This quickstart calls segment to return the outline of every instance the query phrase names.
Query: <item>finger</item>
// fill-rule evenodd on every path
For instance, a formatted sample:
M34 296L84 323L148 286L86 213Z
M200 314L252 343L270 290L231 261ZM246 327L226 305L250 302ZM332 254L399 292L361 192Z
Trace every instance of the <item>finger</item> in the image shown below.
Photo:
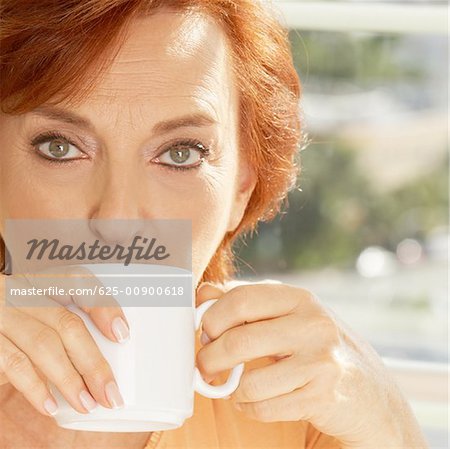
M0 333L6 337L31 360L52 383L56 386L71 405L78 411L82 413L87 413L97 405L88 390L82 378L69 359L62 343L58 335L53 329L12 307L7 307L4 311L3 318L0 324Z
M268 285L262 284L256 284L236 287L224 294L222 298L210 307L205 313L203 317L203 328L211 340L218 338L225 331L241 324L259 321L290 314L299 304L299 293L297 288L294 295L293 287L282 285L272 284Z
M24 315L29 316L32 321L38 321L54 331L58 339L63 343L65 358L61 353L58 343L53 342L56 338L48 331L41 336L39 332L33 337L41 340L42 351L52 353L57 350L62 361L68 359L82 377L94 399L106 407L112 407L120 405L123 401L115 385L114 376L110 367L81 318L76 314L47 298L47 303L54 306L31 308L23 308ZM22 329L23 325L17 318L14 320L10 320L8 333L14 340L23 339L23 345L30 341L29 333L25 334ZM74 379L74 384L79 388L79 382L66 363L64 372L59 374L65 383L71 383L70 376ZM34 363L45 371L46 363ZM52 350L47 349L46 343L51 345ZM105 393L108 388L109 397ZM46 375L51 377L46 370ZM89 398L83 393L88 401Z
M92 272L84 267L80 266L72 268L70 274L73 276L70 281L74 282L74 287L83 290L91 291L96 293L85 295L72 295L73 301L84 311L89 315L91 319L104 335L114 341L123 342L129 340L129 325L121 306L113 296L109 294L102 295L99 293L99 288L104 286Z
M297 389L292 392L276 397L270 399L254 402L240 402L235 404L235 407L242 412L248 417L262 422L293 421L306 420L308 416L307 408L311 399L307 391L307 387Z
M54 416L57 412L57 403L45 384L36 372L29 358L6 337L0 334L0 369L8 380L30 403L37 411L45 415Z
M108 293L101 281L87 268L80 265L79 266L61 267L53 267L49 269L39 271L36 276L28 276L28 281L37 288L48 289L47 296L51 298L62 305L67 305L74 302L78 307L88 314L95 325L106 337L115 342L125 342L129 337L129 325L124 313L116 299ZM65 292L66 294L56 294L56 292ZM53 286L53 290L48 288Z
M217 299L221 298L226 291L225 287L220 284L215 284L208 282L204 282L197 288L196 295L196 307L200 306L204 302L211 299ZM204 345L211 341L207 334L204 330L202 323L201 330L200 342Z
M196 302L197 306L201 305L204 302L211 299L219 299L227 290L220 284L215 284L208 282L204 282L197 288L196 295Z
M217 299L227 292L234 288L239 286L250 285L254 285L263 283L268 284L281 284L281 282L274 280L267 279L261 281L253 282L238 280L230 280L223 284L208 282L207 281L200 284L197 288L197 306L204 302L210 299Z
M232 396L234 402L253 402L265 400L291 392L305 385L313 378L314 374L313 370L307 369L301 364L296 356L291 356L261 368L257 368L244 372L241 378L239 386Z
M208 344L200 349L197 354L197 365L201 373L205 379L210 379L215 376L220 372L230 369L240 363L267 356L285 356L294 353L297 338L295 326L293 326L291 315L270 320L266 320L248 324L233 328L227 331L217 339Z

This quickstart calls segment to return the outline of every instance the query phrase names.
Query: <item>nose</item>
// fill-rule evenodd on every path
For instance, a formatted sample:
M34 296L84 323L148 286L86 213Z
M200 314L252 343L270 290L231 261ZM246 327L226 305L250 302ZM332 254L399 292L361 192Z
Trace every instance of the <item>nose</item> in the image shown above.
M110 163L108 172L100 174L95 180L93 188L95 194L89 217L89 226L94 235L106 243L123 245L130 242L135 236L143 233L144 227L144 220L148 217L144 208L145 201L140 195L142 189L139 188L140 180L139 174L125 163Z
M109 219L93 219L89 220L89 227L93 234L103 242L112 245L121 245L125 246L137 236L142 236L144 233L144 223L142 219L119 219L111 218Z

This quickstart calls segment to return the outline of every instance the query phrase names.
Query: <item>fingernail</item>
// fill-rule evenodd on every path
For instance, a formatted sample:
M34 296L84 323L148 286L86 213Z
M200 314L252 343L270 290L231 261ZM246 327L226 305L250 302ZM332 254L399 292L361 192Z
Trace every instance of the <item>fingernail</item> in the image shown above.
M121 408L124 406L124 402L117 385L114 381L110 381L105 387L105 392L108 400L110 404L114 409Z
M201 290L204 286L209 285L210 285L210 283L205 281L201 283L200 283L197 288L197 291Z
M80 400L85 408L90 412L97 407L97 403L87 390L83 390L79 395Z
M44 408L47 412L48 414L52 416L56 415L57 411L58 411L58 407L55 401L51 398L47 398L44 402Z
M204 345L208 344L211 340L210 339L206 333L205 331L202 331L200 338L201 343Z
M236 403L235 406L239 411L242 411L242 406L238 403Z
M119 343L123 343L129 339L129 329L124 320L120 317L116 317L112 322L112 330L116 338Z

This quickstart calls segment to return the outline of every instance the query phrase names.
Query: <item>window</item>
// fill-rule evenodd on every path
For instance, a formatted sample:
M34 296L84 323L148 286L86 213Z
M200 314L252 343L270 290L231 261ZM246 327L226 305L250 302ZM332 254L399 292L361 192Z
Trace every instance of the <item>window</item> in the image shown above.
M447 447L447 395L448 351L447 342L448 202L448 79L447 2L413 1L378 3L367 1L342 2L286 1L274 2L289 27L295 65L303 85L302 115L310 143L301 153L302 170L297 189L290 192L287 212L272 222L260 224L257 236L238 246L237 253L242 261L240 275L247 279L273 278L310 289L376 348L394 373L409 399L432 447Z

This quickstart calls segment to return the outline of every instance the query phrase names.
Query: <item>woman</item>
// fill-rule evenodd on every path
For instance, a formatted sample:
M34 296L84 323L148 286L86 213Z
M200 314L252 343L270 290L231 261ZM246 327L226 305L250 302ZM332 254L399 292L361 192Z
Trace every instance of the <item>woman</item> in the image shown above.
M71 331L87 332L73 314L58 307L46 313L36 309L3 307L0 329L1 418L1 447L128 448L398 448L427 447L414 417L374 350L348 329L309 292L289 285L266 283L232 287L233 266L230 246L237 236L254 228L257 222L275 216L296 175L295 154L301 138L298 110L300 87L292 62L286 33L267 10L253 0L124 0L44 1L6 0L2 1L0 155L2 224L6 218L191 218L193 227L193 272L198 281L197 304L211 298L221 298L206 313L196 362L205 379L220 384L231 367L246 361L246 369L238 388L227 401L196 397L194 416L177 430L149 433L89 433L58 428L52 418L56 406L43 380L51 378L74 408L84 414L99 403L105 407L120 406L121 397L111 372L87 334L83 345L71 339ZM95 324L111 341L127 335L127 327L120 307L87 310ZM35 351L37 341L48 350Z

